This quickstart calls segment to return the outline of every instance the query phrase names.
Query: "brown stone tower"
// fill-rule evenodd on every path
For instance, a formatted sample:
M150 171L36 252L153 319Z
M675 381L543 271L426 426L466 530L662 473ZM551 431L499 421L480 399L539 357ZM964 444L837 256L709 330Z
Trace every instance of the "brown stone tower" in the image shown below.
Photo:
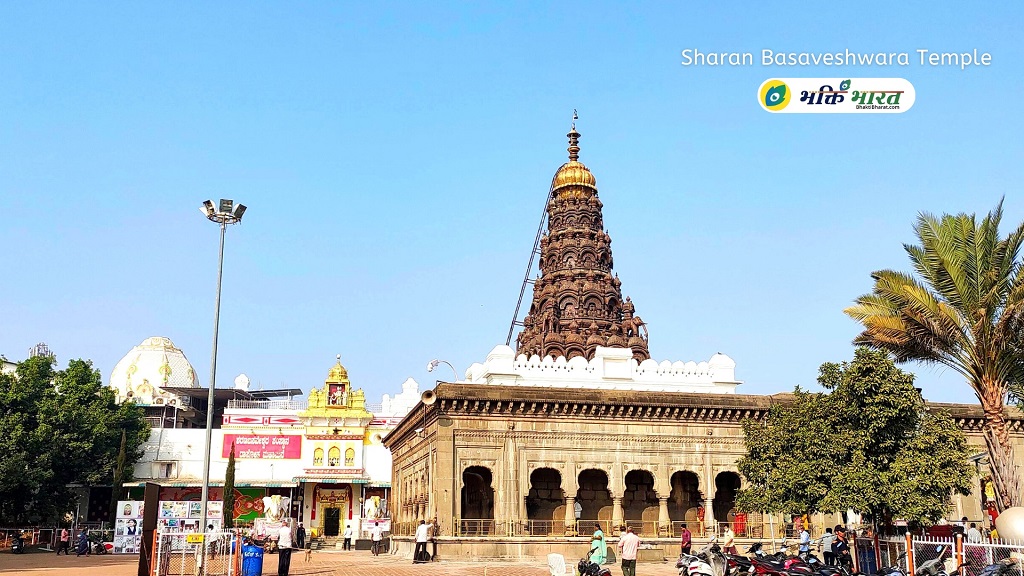
M592 358L598 346L631 348L635 359L641 361L649 358L647 329L641 319L634 315L634 307L629 298L623 300L618 277L612 274L613 261L610 247L611 239L603 227L602 204L599 198L595 178L586 166L578 161L580 135L573 126L569 134L569 161L561 166L553 177L547 207L548 220L547 232L540 240L540 275L534 284L533 300L517 342L517 354Z

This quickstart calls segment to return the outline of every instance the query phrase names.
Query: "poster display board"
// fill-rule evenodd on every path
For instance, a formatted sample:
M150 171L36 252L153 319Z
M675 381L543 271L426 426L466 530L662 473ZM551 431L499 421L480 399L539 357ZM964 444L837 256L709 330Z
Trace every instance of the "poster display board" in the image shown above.
M138 554L139 550L142 531L141 527L145 504L141 501L119 501L117 504L114 535L113 554Z
M201 501L161 501L158 513L158 532L196 532L205 531L205 527L200 526ZM208 501L208 523L213 525L215 530L220 530L223 524L223 503L219 501Z

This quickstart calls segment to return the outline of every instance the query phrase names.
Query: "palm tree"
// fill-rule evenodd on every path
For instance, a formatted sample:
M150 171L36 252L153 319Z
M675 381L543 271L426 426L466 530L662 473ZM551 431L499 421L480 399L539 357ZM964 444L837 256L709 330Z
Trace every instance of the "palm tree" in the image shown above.
M980 401L984 415L984 434L989 455L990 467L1000 509L1022 505L1020 476L1013 455L1004 407L1009 388L1024 382L1021 358L1021 327L1024 322L1024 280L1021 276L1020 250L1024 241L1024 223L1004 238L999 237L1002 202L979 223L973 214L944 215L940 218L922 212L914 227L919 245L904 244L917 276L889 270L872 273L875 284L872 293L860 297L843 312L863 324L864 330L853 342L893 353L898 362L914 360L949 367L963 376Z

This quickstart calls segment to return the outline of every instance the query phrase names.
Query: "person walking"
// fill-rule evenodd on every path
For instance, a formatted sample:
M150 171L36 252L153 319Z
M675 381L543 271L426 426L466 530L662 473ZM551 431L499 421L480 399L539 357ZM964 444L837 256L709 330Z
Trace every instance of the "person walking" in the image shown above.
M835 564L835 557L832 551L832 545L835 539L832 527L828 527L820 542L824 560L826 564L830 566Z
M299 522L296 531L296 544L298 549L304 549L306 540L306 531L302 523L303 522Z
M83 554L87 556L90 555L88 536L88 529L84 527L79 533L79 534L76 552L76 557L80 557Z
M289 576L291 554L293 545L291 527L286 523L281 526L278 532L278 576Z
M352 548L353 530L351 525L346 525L343 536L344 539L343 544L343 550L351 550Z
M373 527L371 530L371 551L374 556L378 556L379 554L382 541L382 530L378 521L374 521Z
M58 544L56 552L58 556L63 551L67 557L69 554L69 544L70 536L69 531L64 527L61 531Z
M722 551L728 554L737 554L737 550L735 544L735 535L731 527L727 524L724 529Z
M593 552L590 557L590 561L599 565L603 565L605 563L607 556L607 544L599 523L594 524L595 531L592 536L592 540L590 545Z
M623 576L635 576L636 572L636 563L639 545L640 545L640 538L633 532L632 527L627 526L625 535L621 536L618 545L621 558L621 563Z
M799 534L799 555L805 558L809 554L810 548L810 534L806 526L803 526Z
M847 533L846 528L839 526L835 532L835 540L832 546L832 550L836 564L848 568L852 565L852 560L849 545L847 541Z
M420 523L416 530L415 537L414 563L426 563L430 557L427 551L428 531L434 526L433 522L429 524L425 523L421 518Z
M682 525L681 538L681 555L690 555L691 551L692 541L692 533L688 530L687 526L684 522Z

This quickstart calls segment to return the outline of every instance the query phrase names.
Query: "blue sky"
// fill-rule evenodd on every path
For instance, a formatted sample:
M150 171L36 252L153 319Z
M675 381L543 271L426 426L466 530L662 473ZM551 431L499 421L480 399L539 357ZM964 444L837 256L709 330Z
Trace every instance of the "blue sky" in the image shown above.
M550 178L564 158L572 108L580 110L581 158L596 174L621 285L651 329L651 354L658 360L703 360L720 351L736 359L741 392L768 393L813 386L821 362L850 359L857 327L841 310L870 287L871 270L909 267L903 248L918 212L986 212L1004 196L1007 224L1023 221L1021 143L1022 43L1015 41L1023 10L1015 3L902 3L875 10L861 3L794 5L704 2L644 3L88 3L4 2L0 7L0 234L4 275L0 285L0 353L18 361L35 342L46 341L64 364L69 357L91 358L106 376L127 350L149 336L166 335L185 351L204 383L208 380L218 230L196 210L203 199L233 198L250 206L243 224L228 233L218 375L223 386L241 371L265 387L320 385L337 353L372 402L410 376L431 383L425 363L445 358L462 371L505 339ZM916 86L917 104L900 115L771 115L756 105L756 89L767 77L905 77ZM881 68L682 67L681 49L709 51L911 52L912 66ZM957 52L978 48L992 54L992 66L965 70L919 66L914 50ZM912 366L928 398L957 402L970 398L964 383L950 371Z

